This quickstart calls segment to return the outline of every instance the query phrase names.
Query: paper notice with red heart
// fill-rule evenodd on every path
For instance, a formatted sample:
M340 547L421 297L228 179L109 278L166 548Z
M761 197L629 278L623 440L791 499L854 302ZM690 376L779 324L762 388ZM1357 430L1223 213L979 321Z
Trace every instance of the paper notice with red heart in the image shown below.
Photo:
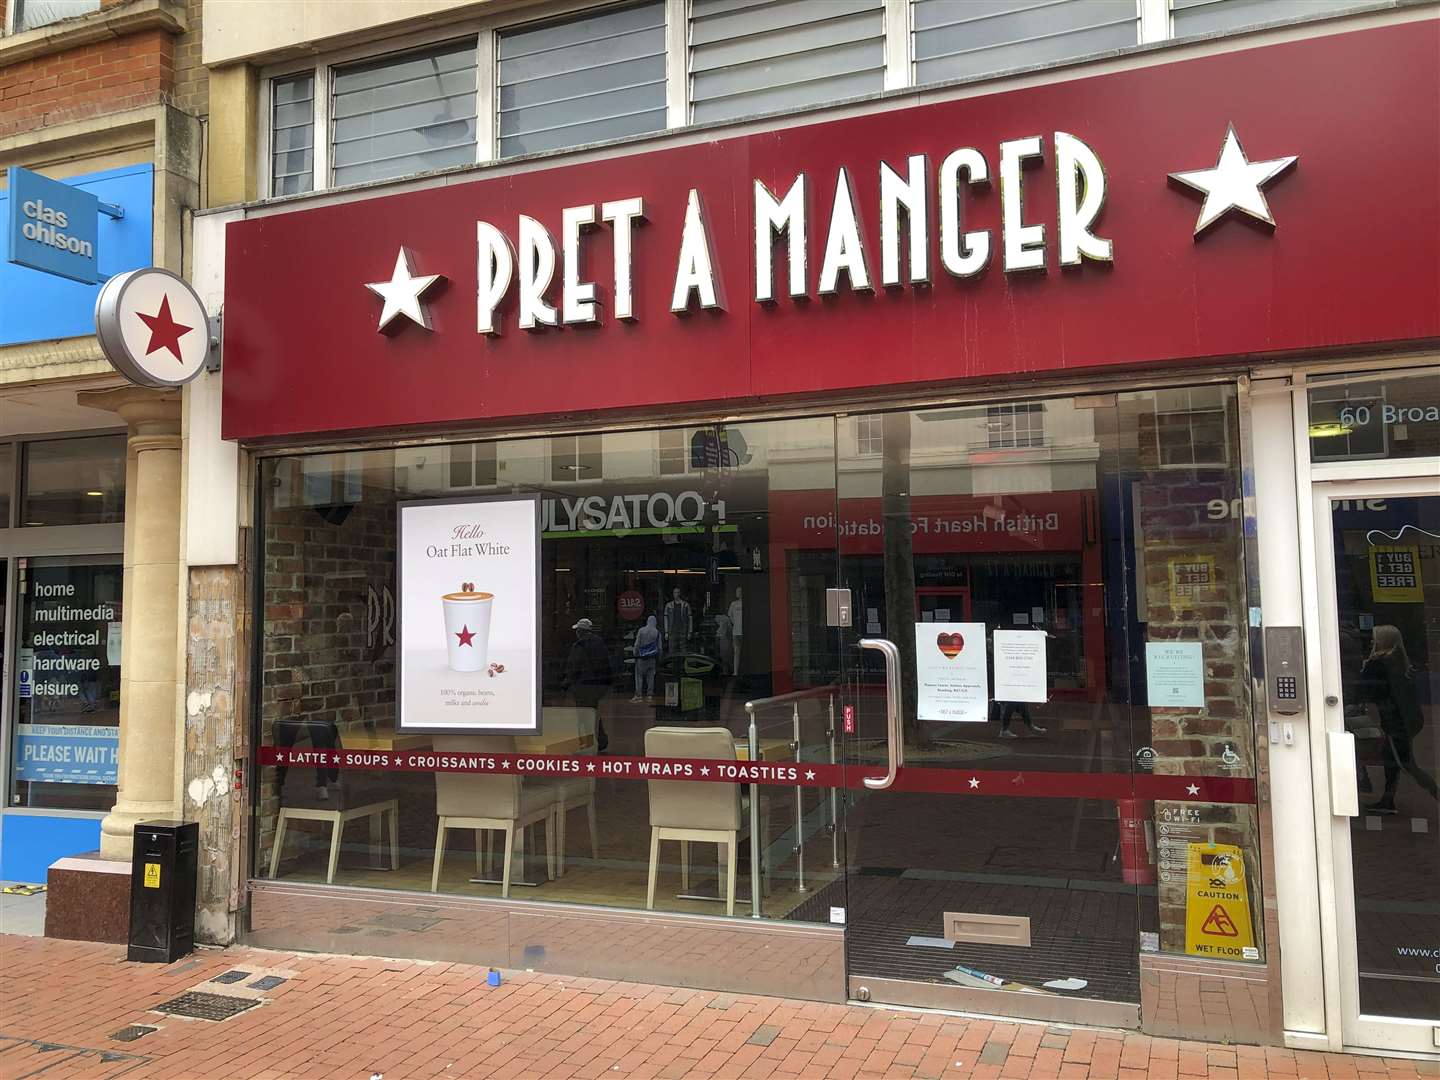
M985 623L920 622L915 624L918 701L918 714L921 720L960 722L985 722L988 718L989 689Z

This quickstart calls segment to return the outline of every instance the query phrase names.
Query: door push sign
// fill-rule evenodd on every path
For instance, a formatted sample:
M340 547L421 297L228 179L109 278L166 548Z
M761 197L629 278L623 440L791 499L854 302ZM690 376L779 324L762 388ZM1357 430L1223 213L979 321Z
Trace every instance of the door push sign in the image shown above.
M8 200L5 225L5 258L8 262L92 286L104 279L98 268L98 213L116 219L124 218L121 206L101 201L88 191L16 166L7 168Z

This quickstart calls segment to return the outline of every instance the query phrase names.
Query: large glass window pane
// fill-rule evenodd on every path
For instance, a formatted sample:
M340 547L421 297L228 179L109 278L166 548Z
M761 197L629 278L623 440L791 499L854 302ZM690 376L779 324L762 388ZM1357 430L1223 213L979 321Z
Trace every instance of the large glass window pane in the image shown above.
M499 34L499 128L501 157L548 150L664 129L666 124L665 81L665 9L663 3L653 2L635 6L605 9L574 18L506 31Z
M520 751L586 756L684 755L665 742L710 728L719 733L698 756L748 756L748 700L809 688L798 714L801 759L829 762L837 640L824 626L824 590L835 583L834 544L802 539L790 529L786 501L799 489L812 500L833 473L833 418L712 428L645 431L270 459L263 463L261 685L257 703L259 745L270 748L459 749L481 745L395 731L396 588L396 503L471 491L492 475L508 491L541 493L542 734L505 743ZM645 908L652 823L673 803L674 790L651 789L642 777L503 777L286 766L260 770L256 863L291 881L323 881L330 877L328 826L285 815L285 809L397 807L399 868L391 870L388 837L376 848L359 820L343 837L333 881L350 885L428 890L435 872L438 819L505 786L518 823L537 800L563 805L565 873L546 876L543 813L527 826L526 856L516 858L511 897ZM829 913L810 902L816 890L837 880L836 804L822 791L789 788L701 784L740 820L735 915L750 915L749 823L759 830L766 887L759 901L765 917L825 921ZM657 868L656 910L724 913L716 843L693 843L684 884L678 843L665 842ZM503 831L452 827L443 840L437 883L444 894L498 896ZM797 714L793 705L759 714L760 751L769 760L794 761ZM688 455L697 440L724 453L700 454L701 465L673 474L674 451ZM793 848L797 827L813 846L802 873ZM311 488L331 493L328 503L294 496ZM481 587L483 568L455 570Z
M124 519L126 456L126 438L123 434L27 442L22 444L23 468L19 523L23 526L44 526L118 523Z
M474 162L476 141L476 50L473 38L442 46L339 68L334 70L331 106L331 173L336 186L375 180Z
M34 559L20 569L13 711L14 725L11 801L14 806L103 811L114 805L118 769L122 568L119 559L75 558Z
M1440 880L1440 806L1436 779L1440 774L1440 516L1440 496L1330 500L1335 598L1345 730L1354 735L1361 809L1350 821L1351 884L1354 900L1360 1013L1440 1022L1440 978L1433 945L1440 931L1437 884Z
M1333 12L1365 6L1365 0L1171 0L1174 33L1176 37L1232 31L1282 21L1323 17Z
M913 36L916 82L922 84L1044 64L1137 44L1138 38L1138 7L1134 0L913 0Z
M1388 374L1379 378L1340 377L1332 381L1312 381L1309 393L1309 434L1312 459L1317 462L1428 457L1440 457L1440 366Z
M693 0L689 28L692 119L698 123L821 104L883 90L884 75L884 17L882 0L830 0L819 7L809 0Z
M311 191L314 185L314 72L304 73L272 80L271 143L271 193L278 196Z

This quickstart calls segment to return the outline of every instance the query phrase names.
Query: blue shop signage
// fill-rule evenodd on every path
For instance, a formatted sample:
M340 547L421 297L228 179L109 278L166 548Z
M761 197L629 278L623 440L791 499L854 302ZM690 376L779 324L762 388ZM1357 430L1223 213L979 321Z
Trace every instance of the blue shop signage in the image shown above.
M17 723L16 781L112 785L118 783L118 760L119 728L114 726L101 726Z
M100 199L90 191L42 176L25 169L11 166L7 171L9 197L5 227L6 241L6 261L87 284L99 281L97 250Z
M24 297L24 303L0 303L0 346L94 334L94 309L101 282L122 272L152 265L153 165L142 163L56 181L19 168L6 169L0 178L0 298ZM108 216L123 209L123 217Z

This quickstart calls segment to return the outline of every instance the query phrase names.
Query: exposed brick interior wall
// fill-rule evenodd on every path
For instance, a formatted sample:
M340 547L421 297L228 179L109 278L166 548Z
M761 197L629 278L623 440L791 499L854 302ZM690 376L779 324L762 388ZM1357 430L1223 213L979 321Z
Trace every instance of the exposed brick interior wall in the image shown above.
M268 510L263 535L263 642L259 745L274 744L274 722L285 717L334 722L340 732L393 731L395 715L394 648L386 644L384 609L386 592L393 596L395 564L395 503L390 499L339 507L294 506ZM259 780L259 850L268 852L278 798L273 768ZM279 468L296 469L298 463L287 459Z
M1161 774L1254 776L1254 737L1247 671L1247 605L1242 524L1229 510L1217 518L1211 509L1219 504L1231 508L1238 496L1238 466L1170 469L1160 468L1153 417L1142 416L1139 443L1143 477L1137 492L1145 565L1145 607L1148 641L1201 642L1204 649L1205 707L1193 709L1165 708L1152 711L1149 743L1156 753L1154 771ZM1259 831L1255 808L1228 804L1198 804L1198 821L1174 817L1197 808L1196 804L1156 803L1156 836L1163 842L1160 826L1167 823L1173 842L1161 845L1162 877L1158 884L1162 951L1184 952L1186 905L1185 844L1192 841L1236 845L1244 851L1258 946ZM1213 583L1176 604L1173 567L1205 560L1213 562ZM1171 868L1166 881L1163 858L1168 845Z
M153 28L0 66L0 137L166 102L198 116L206 112L206 72L201 62L202 0L186 0L187 32L178 36ZM104 6L121 7L126 0Z

